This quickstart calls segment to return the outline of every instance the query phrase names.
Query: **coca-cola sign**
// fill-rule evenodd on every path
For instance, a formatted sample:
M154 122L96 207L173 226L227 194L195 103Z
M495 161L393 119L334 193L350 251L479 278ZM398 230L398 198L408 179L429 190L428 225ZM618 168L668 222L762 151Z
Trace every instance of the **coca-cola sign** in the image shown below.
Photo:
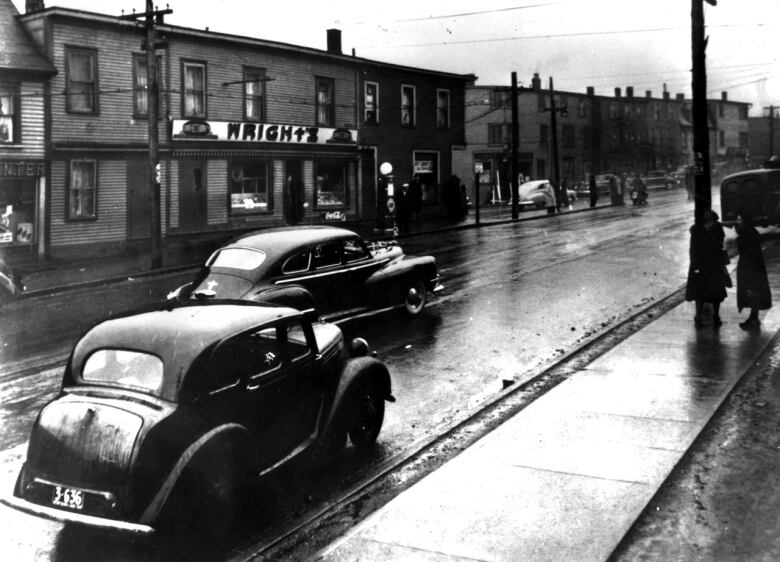
M346 221L346 216L343 212L338 210L329 211L324 214L323 218L327 221L338 221L342 222Z

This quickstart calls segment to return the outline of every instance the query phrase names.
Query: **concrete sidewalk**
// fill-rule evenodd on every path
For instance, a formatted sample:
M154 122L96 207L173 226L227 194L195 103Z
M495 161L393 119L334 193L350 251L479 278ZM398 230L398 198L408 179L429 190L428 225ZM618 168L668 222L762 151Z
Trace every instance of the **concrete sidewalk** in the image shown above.
M480 441L406 491L319 553L319 558L330 560L499 560L602 561L609 557L737 382L758 359L780 327L780 311L773 307L763 320L761 331L745 332L737 325L747 314L737 315L733 288L721 310L724 326L694 328L692 303L684 303L640 330L536 401ZM780 278L780 248L764 246L770 281ZM780 286L775 280L772 288L775 296Z

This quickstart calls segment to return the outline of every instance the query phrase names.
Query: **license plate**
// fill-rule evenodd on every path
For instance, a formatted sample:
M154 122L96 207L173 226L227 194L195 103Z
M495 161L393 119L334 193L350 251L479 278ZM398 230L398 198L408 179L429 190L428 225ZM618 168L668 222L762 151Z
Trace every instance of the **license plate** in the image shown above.
M55 486L52 495L51 503L55 506L76 510L82 510L84 506L84 491L76 489L59 486Z

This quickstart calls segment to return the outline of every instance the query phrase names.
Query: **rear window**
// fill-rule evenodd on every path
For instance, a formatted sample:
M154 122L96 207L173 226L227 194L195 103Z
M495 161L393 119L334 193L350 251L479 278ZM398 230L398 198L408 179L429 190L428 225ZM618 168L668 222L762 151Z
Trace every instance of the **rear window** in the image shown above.
M163 362L159 357L143 352L119 349L102 349L91 354L85 363L82 373L82 377L84 381L108 384L142 390L154 394L159 395L163 379Z
M208 265L212 267L219 267L244 270L249 271L257 268L265 261L266 255L263 251L242 248L228 248L220 251L214 256Z

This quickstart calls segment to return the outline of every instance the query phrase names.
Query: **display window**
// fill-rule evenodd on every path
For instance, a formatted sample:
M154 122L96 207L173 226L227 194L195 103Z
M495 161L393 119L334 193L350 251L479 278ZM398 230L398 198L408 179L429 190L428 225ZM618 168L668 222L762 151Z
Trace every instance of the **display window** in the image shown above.
M316 183L315 188L316 205L318 208L341 207L348 205L346 183L346 173L344 164L318 163L316 171Z
M17 244L33 244L35 200L35 181L28 179L6 179L0 182L0 245Z
M266 161L260 160L235 160L230 163L229 169L230 197L230 209L232 213L264 212L272 210L272 203L269 188L269 167Z

